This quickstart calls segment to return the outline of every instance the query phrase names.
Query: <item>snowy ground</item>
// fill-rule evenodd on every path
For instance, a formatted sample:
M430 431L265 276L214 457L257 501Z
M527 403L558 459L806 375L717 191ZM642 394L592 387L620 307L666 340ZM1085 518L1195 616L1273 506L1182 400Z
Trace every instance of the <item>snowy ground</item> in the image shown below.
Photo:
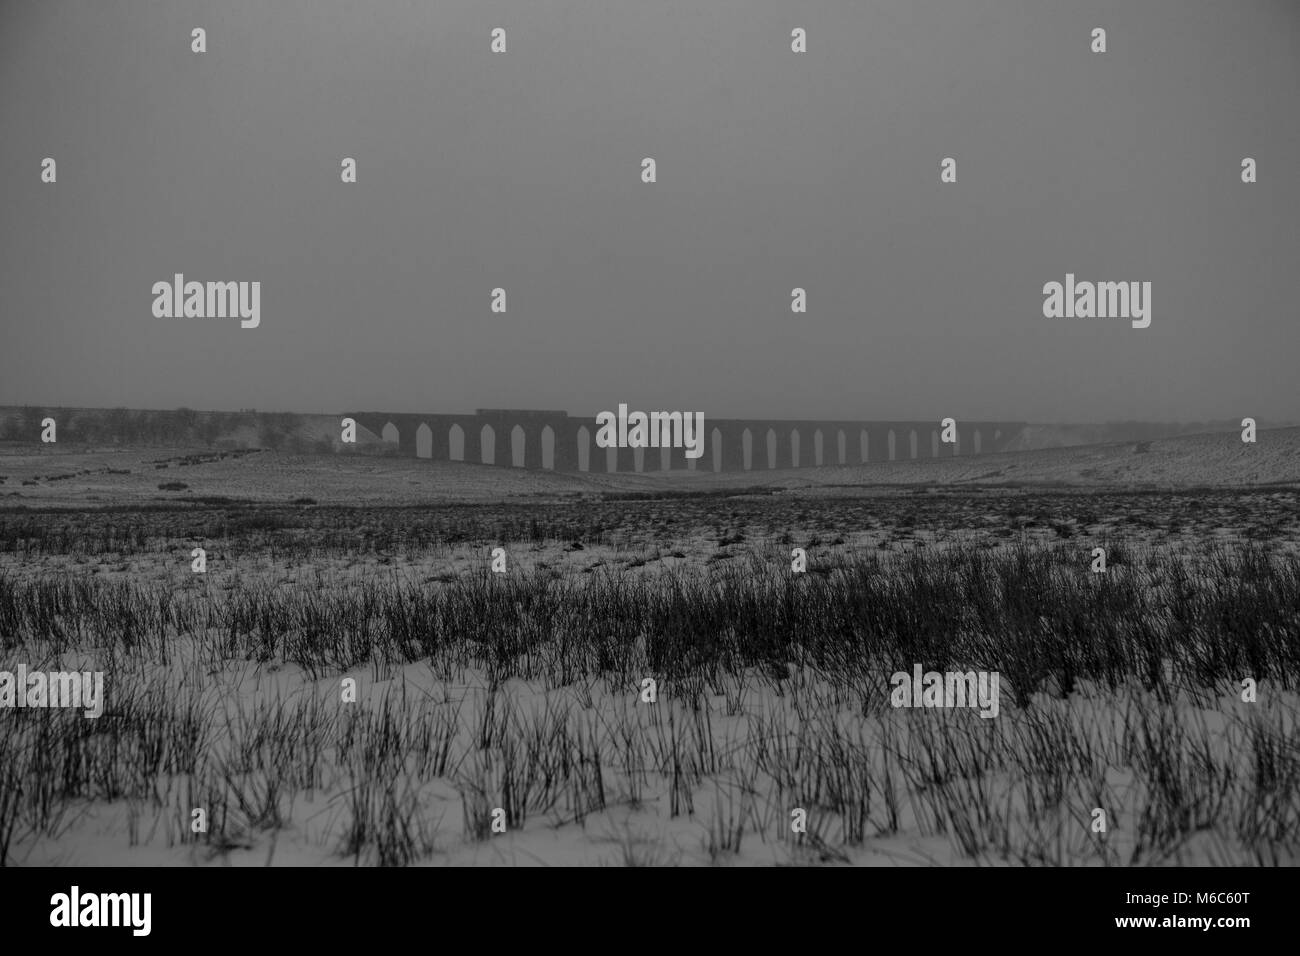
M632 864L1099 865L1295 863L1300 839L1300 755L1296 750L1300 506L1289 488L1165 493L928 488L854 491L830 483L814 488L641 501L551 498L481 506L453 495L435 508L205 505L187 509L96 511L70 497L58 512L0 511L0 668L103 669L109 686L107 713L93 722L69 712L0 709L0 857L19 864L376 865L625 865ZM983 719L972 708L893 708L889 675L914 666L1001 671L999 716ZM1104 578L1089 568L1098 545L1112 562ZM791 573L791 549L806 549L808 572ZM207 573L191 572L193 547L207 549ZM495 547L504 548L506 571L488 570Z

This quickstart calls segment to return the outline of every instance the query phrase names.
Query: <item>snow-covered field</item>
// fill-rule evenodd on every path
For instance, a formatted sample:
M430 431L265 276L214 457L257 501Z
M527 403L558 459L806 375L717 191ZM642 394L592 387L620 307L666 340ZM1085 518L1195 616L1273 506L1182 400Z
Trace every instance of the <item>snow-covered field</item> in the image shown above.
M138 475L94 474L28 485L0 511L0 670L102 671L105 713L92 720L75 708L0 707L0 861L19 864L338 865L640 864L1101 865L1295 863L1300 837L1300 754L1295 747L1300 665L1300 496L1288 486L1125 491L1110 487L1056 489L1010 484L864 487L859 468L802 472L798 483L728 491L706 475L669 488L661 476L531 476L496 469L501 485L485 489L469 477L491 469L452 465L430 473L440 499L376 500L412 462L372 461L297 460L260 504L243 495L267 484L277 458L265 452L157 470L157 484L178 472L203 493L184 505L135 498ZM898 680L921 671L998 675L996 717L969 706L897 707ZM1040 468L1026 456L987 456L1002 472ZM1159 444L1098 455L1147 461ZM29 460L52 457L9 455L6 489ZM1215 456L1191 445L1184 458Z

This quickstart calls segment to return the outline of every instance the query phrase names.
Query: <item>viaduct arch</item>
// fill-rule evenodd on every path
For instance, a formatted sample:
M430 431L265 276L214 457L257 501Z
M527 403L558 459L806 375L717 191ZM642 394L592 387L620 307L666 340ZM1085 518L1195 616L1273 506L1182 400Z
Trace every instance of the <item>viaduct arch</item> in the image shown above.
M941 426L935 421L868 421L705 419L702 457L690 461L682 448L597 448L595 417L573 417L559 410L479 409L473 414L437 414L350 412L344 414L377 436L396 445L402 455L440 461L453 460L565 472L588 471L598 473L675 470L734 472L856 464L994 453L1005 450L1021 433L1025 422L958 421L956 445L938 442Z

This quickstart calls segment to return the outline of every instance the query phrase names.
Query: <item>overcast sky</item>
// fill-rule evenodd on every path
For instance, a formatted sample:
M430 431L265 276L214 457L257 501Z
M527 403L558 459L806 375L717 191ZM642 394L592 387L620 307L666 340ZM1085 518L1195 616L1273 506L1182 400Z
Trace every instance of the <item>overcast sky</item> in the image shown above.
M479 406L557 408L583 415L618 407L701 411L708 417L1108 420L1299 419L1300 3L1289 0L1094 2L1027 0L689 0L526 0L275 0L2 0L0 25L0 403L321 411L467 411ZM151 287L178 272L196 281L261 281L261 327L241 330L238 320L154 318ZM1070 273L1082 280L1152 282L1152 321L1044 319L1042 286ZM808 314L790 313L790 290L807 288ZM342 157L357 158L358 183L339 182ZM940 160L957 159L957 184L940 184ZM1089 52L1094 26L1107 28L1108 53ZM1242 157L1258 160L1258 183L1240 182ZM809 52L790 52L792 28L807 29ZM491 54L489 32L507 30L508 53ZM57 159L57 184L40 182L43 157ZM508 292L507 314L489 311L495 286ZM658 161L658 183L640 182L645 156ZM207 53L190 52L194 26L207 29Z

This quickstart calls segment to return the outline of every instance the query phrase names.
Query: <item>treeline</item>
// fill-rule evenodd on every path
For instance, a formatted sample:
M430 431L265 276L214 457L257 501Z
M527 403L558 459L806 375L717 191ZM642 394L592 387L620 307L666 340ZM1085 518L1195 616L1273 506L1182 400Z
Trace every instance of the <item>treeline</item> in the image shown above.
M36 442L40 440L43 420L50 417L56 421L58 441L71 443L172 446L241 447L258 447L294 453L327 453L334 450L331 439L308 435L304 428L304 416L293 413L198 411L188 408L159 410L23 407L0 410L0 441Z

